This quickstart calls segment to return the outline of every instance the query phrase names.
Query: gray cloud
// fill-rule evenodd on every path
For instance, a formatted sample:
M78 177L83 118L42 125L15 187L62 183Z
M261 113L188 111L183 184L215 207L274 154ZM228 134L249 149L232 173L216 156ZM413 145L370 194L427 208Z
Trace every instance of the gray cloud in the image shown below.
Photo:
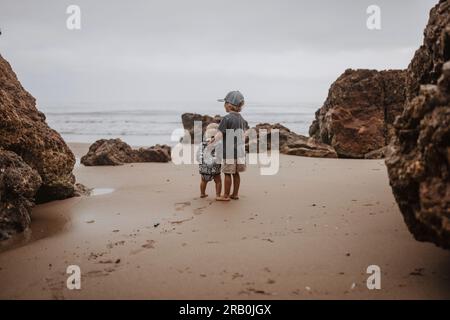
M189 101L214 99L229 89L238 88L245 92L249 101L291 102L322 101L330 84L346 67L391 68L405 68L422 40L422 32L428 18L429 9L438 1L434 0L407 0L389 1L385 0L297 1L291 0L213 1L209 0L171 1L31 1L0 0L0 26L4 33L0 38L1 53L11 62L26 87L43 103L54 101L70 102L79 101L137 101L156 100ZM82 11L82 31L70 31L65 28L66 9L69 4L78 4ZM366 28L366 7L371 4L378 4L382 10L382 31L371 31Z

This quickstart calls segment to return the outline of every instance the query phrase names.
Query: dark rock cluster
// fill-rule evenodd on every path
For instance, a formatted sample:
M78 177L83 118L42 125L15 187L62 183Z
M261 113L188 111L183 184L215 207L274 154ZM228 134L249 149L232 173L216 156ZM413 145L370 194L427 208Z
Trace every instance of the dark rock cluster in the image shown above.
M147 148L134 149L122 140L117 138L118 139L102 139L97 141L90 146L88 153L81 158L81 163L87 166L121 165L125 163L146 162L167 162L171 160L171 148L166 145L158 145Z
M15 233L23 231L29 226L31 219L30 213L31 209L34 205L34 196L41 186L42 182L41 178L37 171L24 162L23 159L13 152L4 150L0 148L0 240L5 240Z
M329 145L319 142L315 139L298 134L292 131L280 124L276 124L272 125L267 123L262 123L255 126L255 130L257 134L257 139L248 143L256 143L252 150L258 150L258 143L263 131L259 130L264 130L265 139L267 142L267 149L270 149L271 143L272 130L275 129L279 130L279 151L283 154L301 156L310 157L333 158L337 158L337 155L334 149Z

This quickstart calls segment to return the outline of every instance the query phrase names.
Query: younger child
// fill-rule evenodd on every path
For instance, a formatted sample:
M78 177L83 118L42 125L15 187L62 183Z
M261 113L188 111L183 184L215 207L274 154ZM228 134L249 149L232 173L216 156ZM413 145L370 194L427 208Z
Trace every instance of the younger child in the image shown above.
M205 133L204 139L197 155L197 159L199 162L199 172L201 175L200 191L201 193L200 197L203 198L207 197L206 191L207 183L212 180L216 181L215 182L216 192L216 198L220 198L221 194L222 185L221 176L221 158L216 157L215 150L211 143L218 131L218 123L212 123L207 126Z

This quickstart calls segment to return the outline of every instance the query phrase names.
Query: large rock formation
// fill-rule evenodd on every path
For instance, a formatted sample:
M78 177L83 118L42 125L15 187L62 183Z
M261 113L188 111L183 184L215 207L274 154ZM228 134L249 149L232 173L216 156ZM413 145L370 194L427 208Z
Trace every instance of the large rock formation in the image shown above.
M379 71L362 69L358 70L347 69L330 87L328 96L324 104L316 113L316 118L310 127L309 134L320 142L331 145L340 157L349 158L364 158L366 154L384 147L389 139L392 132L392 125L396 116L400 114L403 108L405 97L404 85L405 81L405 72L400 70ZM382 155L382 151L374 154ZM368 157L372 157L373 153Z
M213 117L208 115L202 115L194 113L183 113L182 116L182 122L184 130L186 130L186 136L182 138L182 142L194 143L194 121L198 121L202 123L202 136L205 131L207 126L211 123L220 123L221 119L221 116L217 115ZM198 139L202 139L199 136Z
M31 209L34 204L34 198L42 182L38 172L25 163L18 155L12 152L4 150L0 148L0 240L5 240L15 233L24 231L29 226L31 219Z
M37 110L35 100L21 85L8 62L0 56L0 147L13 152L20 156L29 166L38 172L42 180L42 184L36 196L36 200L40 202L58 199L63 199L73 195L75 178L72 173L76 158L58 133L46 124L44 114Z
M417 51L407 70L407 90L408 100L402 114L395 123L395 134L388 148L386 161L391 185L395 198L404 217L406 223L416 239L422 241L430 241L444 248L450 249L450 62L443 65L444 61L450 61L450 1L442 1L431 10L429 22L425 30L425 36L424 43Z
M147 148L132 149L131 147L120 139L101 139L92 144L89 149L88 153L81 158L81 163L87 166L120 165L125 163L142 162L167 162L171 160L171 148L166 145L158 145Z
M442 247L450 249L450 62L444 66L444 72L437 85L423 85L420 94L406 105L404 113L395 124L396 135L389 147L386 162L388 169L391 186L395 197L410 230L419 241L431 241Z
M250 146L253 143L257 144L263 132L266 138L267 144L267 149L270 150L271 143L272 129L276 129L279 130L279 149L282 154L301 156L312 157L333 158L337 158L337 155L334 149L330 146L319 142L314 139L300 135L291 131L287 128L280 124L273 125L266 123L262 123L253 128L257 132L256 139L249 141ZM258 150L258 145L254 145L253 150ZM259 131L263 129L266 131ZM247 149L251 148L249 145Z
M406 86L406 94L409 101L419 94L420 85L425 84L436 84L441 74L443 64L450 59L450 16L449 12L450 2L447 0L441 0L438 5L431 9L428 23L424 31L424 38L423 45L416 51L414 56L407 69Z

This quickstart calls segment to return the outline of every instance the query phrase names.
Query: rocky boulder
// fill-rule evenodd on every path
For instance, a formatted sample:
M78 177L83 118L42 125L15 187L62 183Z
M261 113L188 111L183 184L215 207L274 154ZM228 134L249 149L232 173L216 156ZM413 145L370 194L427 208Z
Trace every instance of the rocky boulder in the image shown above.
M338 158L336 151L330 146L319 142L313 138L298 135L296 139L280 147L280 152L284 154L291 155L310 157L329 158Z
M24 231L30 225L31 219L31 210L34 205L34 199L37 192L41 185L42 181L40 176L37 171L33 169L27 164L16 154L12 152L0 149L0 240L8 239L13 234Z
M44 114L37 110L35 100L21 85L8 62L0 55L0 147L13 152L20 156L29 166L38 172L42 180L42 184L37 193L36 200L40 202L66 198L73 195L75 179L72 173L75 162L75 157L59 134L47 125Z
M301 156L312 157L333 158L337 158L337 155L334 149L330 146L319 142L313 138L306 137L293 132L279 123L273 125L266 123L262 123L253 128L256 132L256 138L248 142L249 145L247 149L258 150L258 142L264 131L265 138L267 142L267 149L270 150L272 134L270 130L275 129L279 130L279 149L282 154ZM249 146L255 144L253 148Z
M101 139L92 144L89 149L88 153L81 158L81 163L87 166L121 165L125 163L144 162L167 162L171 160L171 148L166 145L158 145L147 148L132 149L131 147L120 139Z
M117 165L121 165L125 163L130 163L134 161L134 150L127 144L120 139L101 139L93 143L89 148L88 153L81 158L81 163L86 166L96 166L109 165L113 166Z
M406 94L408 99L411 100L419 94L420 85L425 84L436 84L441 75L443 64L450 59L450 47L449 43L450 33L450 1L446 0L441 0L435 7L431 9L428 23L424 31L424 38L423 45L416 51L414 56L407 69L406 82Z
M194 113L183 113L182 116L182 122L184 130L186 130L187 137L182 137L182 141L194 143L194 122L199 120L202 124L202 136L205 131L207 126L211 123L220 123L221 119L221 115L217 115L213 117L208 115L202 115ZM198 139L202 139L199 136Z
M157 144L157 145L146 148L140 148L137 150L135 150L136 157L136 161L133 162L167 162L171 161L171 147L167 145L161 145Z
M386 162L391 186L396 200L403 215L408 228L417 240L432 242L446 249L450 249L450 62L443 63L450 60L450 1L442 1L431 10L428 24L425 30L424 44L417 50L415 55L407 70L407 89L408 99L403 112L394 125L394 136L387 150Z
M406 105L403 115L399 118L395 125L396 135L389 147L386 161L391 185L395 198L401 210L407 225L417 240L433 242L445 248L450 249L450 62L444 66L445 71L437 85L423 85L419 95Z
M379 149L375 150L374 150L365 154L364 157L366 159L381 159L385 158L386 152L387 147L386 146Z
M310 127L309 134L318 141L332 146L336 151L339 157L348 158L364 158L366 154L384 147L389 140L392 133L392 126L396 116L401 113L405 99L405 72L400 70L379 71L362 69L356 70L348 69L330 87L327 99L324 104L316 113L316 117Z

